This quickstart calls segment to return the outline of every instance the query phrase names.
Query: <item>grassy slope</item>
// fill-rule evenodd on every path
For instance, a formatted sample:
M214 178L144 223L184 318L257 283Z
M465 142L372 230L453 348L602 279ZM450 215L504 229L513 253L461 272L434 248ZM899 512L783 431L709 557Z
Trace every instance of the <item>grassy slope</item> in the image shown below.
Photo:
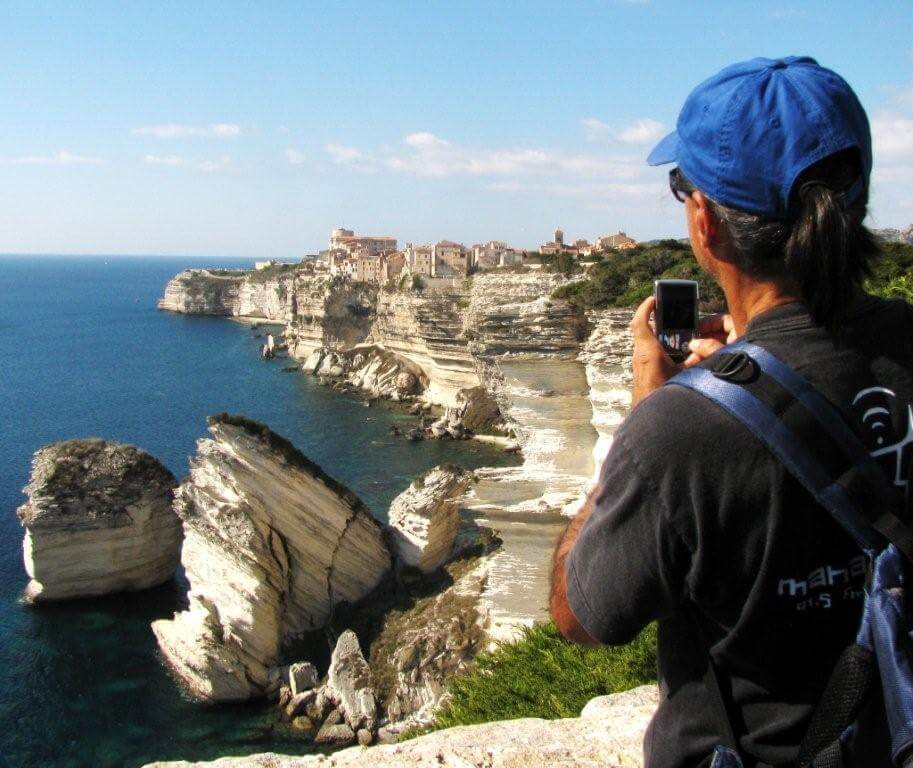
M449 702L437 717L432 730L497 720L533 717L548 719L578 716L583 706L593 697L626 690L656 680L656 628L653 624L628 646L613 648L587 648L569 643L562 638L553 624L542 624L526 630L521 641L501 645L495 652L479 654L471 671L451 682Z

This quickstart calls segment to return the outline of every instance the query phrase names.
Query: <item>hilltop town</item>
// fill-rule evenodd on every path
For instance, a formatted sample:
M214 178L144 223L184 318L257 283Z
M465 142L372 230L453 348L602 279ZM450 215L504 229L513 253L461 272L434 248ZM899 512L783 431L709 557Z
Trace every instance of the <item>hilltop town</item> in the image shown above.
M391 236L360 235L349 229L337 228L332 231L327 249L303 259L302 263L314 269L357 282L385 284L396 283L412 278L426 281L461 279L478 272L515 267L540 268L546 260L561 254L580 259L594 257L605 252L632 249L639 243L622 231L596 238L591 242L585 239L566 242L563 230L556 227L551 241L543 243L536 252L518 249L505 242L494 240L469 246L447 239L433 244L417 245L409 243L399 250L397 239ZM276 266L279 262L272 260L255 262L257 270Z

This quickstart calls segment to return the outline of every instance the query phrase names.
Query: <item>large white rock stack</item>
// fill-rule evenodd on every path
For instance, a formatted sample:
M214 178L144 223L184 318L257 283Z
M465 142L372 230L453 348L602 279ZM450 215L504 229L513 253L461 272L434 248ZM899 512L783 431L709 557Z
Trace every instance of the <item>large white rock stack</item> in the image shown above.
M373 589L391 566L380 528L361 500L301 454L294 446L262 425L240 417L223 415L210 418L211 439L200 439L188 479L176 490L175 509L184 523L185 541L182 560L190 585L188 609L167 620L153 622L153 630L166 659L195 694L216 701L242 700L266 694L271 685L269 669L277 665L284 641L325 625L335 603L357 601Z
M171 509L175 477L151 455L133 446L93 438L64 441L45 446L34 455L30 482L23 491L29 498L16 512L26 532L23 545L25 568L31 579L24 592L28 601L56 600L138 590L158 585L172 578L179 560L182 535L180 521Z
M447 464L433 468L417 479L402 493L394 499L389 510L389 526L396 554L403 564L415 567L426 573L430 573L441 567L450 557L461 520L459 500L471 483L473 474L460 467Z

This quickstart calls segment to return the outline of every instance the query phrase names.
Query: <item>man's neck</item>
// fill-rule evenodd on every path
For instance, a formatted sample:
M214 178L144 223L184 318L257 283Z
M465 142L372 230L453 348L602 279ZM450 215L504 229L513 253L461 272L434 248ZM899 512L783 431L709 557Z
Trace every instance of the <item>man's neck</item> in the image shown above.
M733 275L728 280L724 278L722 285L737 336L741 337L746 331L748 323L754 318L770 309L799 300L798 292L775 282L766 282L746 279L744 275Z

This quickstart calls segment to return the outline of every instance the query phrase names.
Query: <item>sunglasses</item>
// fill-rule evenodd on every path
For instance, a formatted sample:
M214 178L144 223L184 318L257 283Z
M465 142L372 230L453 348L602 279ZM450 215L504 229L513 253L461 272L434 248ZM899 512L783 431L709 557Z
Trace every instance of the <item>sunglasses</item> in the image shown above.
M682 203L693 193L694 189L680 171L677 167L669 171L669 186L672 193L676 200Z

